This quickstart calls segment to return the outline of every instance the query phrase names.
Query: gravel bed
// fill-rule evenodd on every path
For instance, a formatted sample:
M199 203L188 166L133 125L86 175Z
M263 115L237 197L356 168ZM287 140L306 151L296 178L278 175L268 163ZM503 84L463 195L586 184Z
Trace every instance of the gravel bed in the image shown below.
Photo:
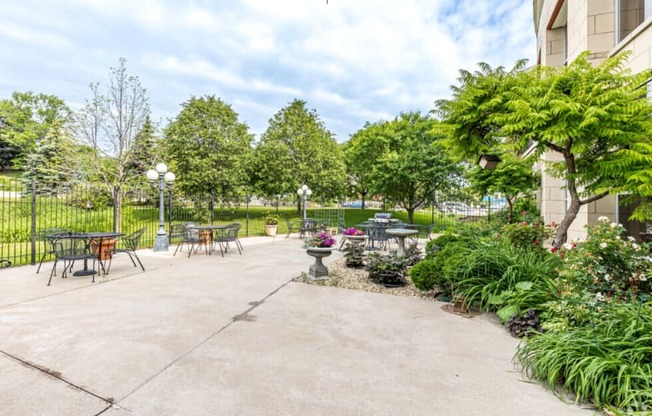
M425 292L421 291L416 288L408 277L406 286L395 288L387 288L371 281L368 277L368 272L363 269L355 269L346 267L344 257L327 264L330 278L327 280L315 282L310 281L305 273L296 279L296 280L304 283L344 288L354 290L358 290L377 293L388 294L398 296L435 300L435 291Z

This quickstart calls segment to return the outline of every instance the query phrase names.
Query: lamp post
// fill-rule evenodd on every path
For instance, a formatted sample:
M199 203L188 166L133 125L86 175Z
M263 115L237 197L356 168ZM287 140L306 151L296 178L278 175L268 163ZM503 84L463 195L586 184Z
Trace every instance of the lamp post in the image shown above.
M312 192L308 187L308 186L304 184L297 190L297 194L303 199L303 218L305 221L306 217L306 207L307 199L312 193Z
M147 171L146 175L152 186L157 186L156 182L158 179L159 197L159 229L158 229L155 241L154 251L167 251L169 246L167 235L164 225L164 192L167 186L171 186L175 179L175 174L168 171L165 163L158 163L155 168Z

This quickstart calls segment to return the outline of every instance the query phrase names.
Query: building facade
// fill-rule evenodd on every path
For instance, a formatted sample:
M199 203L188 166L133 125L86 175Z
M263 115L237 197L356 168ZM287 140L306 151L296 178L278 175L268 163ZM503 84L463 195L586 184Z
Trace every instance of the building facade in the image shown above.
M584 51L590 51L589 60L597 65L609 57L624 51L632 51L632 56L627 65L635 72L652 67L652 0L533 0L534 25L537 41L537 63L549 66L562 66L573 60ZM612 221L624 224L631 235L644 238L648 235L648 225L628 220L633 208L620 205L617 195L610 195L595 202L582 207L568 234L569 240L582 239L586 234L585 225L595 223L600 216L608 216ZM550 177L543 174L540 201L541 210L547 224L553 222L559 223L564 216L569 199L562 180ZM543 159L553 161L556 155L546 154Z

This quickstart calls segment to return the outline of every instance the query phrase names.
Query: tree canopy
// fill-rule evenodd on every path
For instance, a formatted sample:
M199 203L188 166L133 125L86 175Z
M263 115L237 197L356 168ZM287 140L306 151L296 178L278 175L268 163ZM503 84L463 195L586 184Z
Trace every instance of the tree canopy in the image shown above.
M248 131L248 126L238 120L238 115L229 104L214 96L192 97L182 106L182 110L172 121L165 130L165 148L171 160L169 162L177 177L176 185L188 195L210 195L214 197L224 197L243 193L249 182L253 137Z
M342 150L335 140L331 132L327 130L315 110L307 110L305 101L295 99L286 107L282 109L270 119L268 127L261 137L255 151L255 163L254 174L256 186L264 195L268 196L288 194L295 195L298 188L304 184L308 185L315 195L328 199L341 197L345 180L345 167Z
M408 212L408 220L412 223L414 211L428 202L434 200L435 192L458 184L461 173L461 167L451 159L441 143L442 137L432 133L437 121L427 116L422 115L417 112L402 113L392 121L372 124L353 136L347 146L347 158L351 161L350 170L364 176L373 193L383 195L389 203L398 204Z
M476 157L482 152L498 149L502 152L518 154L529 148L534 157L550 152L560 155L561 162L549 162L546 167L548 173L564 180L570 199L567 211L558 229L554 245L559 246L566 240L568 228L577 215L581 206L600 199L623 180L622 171L617 167L622 163L623 151L638 143L648 143L652 132L652 107L641 87L652 75L652 69L634 75L624 67L629 54L615 56L594 67L587 60L588 53L584 53L567 66L558 68L538 66L528 71L521 70L524 64L520 61L512 71L481 65L482 71L472 74L463 70L459 86L453 86L453 99L437 101L437 113L441 116L450 138L447 142L456 153Z
M58 133L49 130L53 129L61 131L67 128L71 118L71 112L62 99L52 95L36 94L29 92L14 92L10 99L0 100L0 167L5 168L9 166L22 169L25 158L39 146L39 141Z

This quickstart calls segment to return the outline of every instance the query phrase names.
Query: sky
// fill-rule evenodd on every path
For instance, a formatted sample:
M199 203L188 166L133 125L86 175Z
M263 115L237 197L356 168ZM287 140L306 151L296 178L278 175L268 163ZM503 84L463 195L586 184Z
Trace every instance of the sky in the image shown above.
M118 66L120 58L125 58L128 74L136 76L147 91L153 119L164 128L190 98L214 95L230 105L257 138L264 132L271 118L295 99L303 99L340 143L370 122L393 119L402 112L415 111L426 113L433 109L435 100L450 98L450 86L456 84L460 69L475 71L479 62L510 68L522 57L534 64L536 49L531 0L137 0L0 0L0 99L9 98L14 91L50 94L61 98L75 111L91 98L90 84L99 82L101 90L108 85L110 69Z

